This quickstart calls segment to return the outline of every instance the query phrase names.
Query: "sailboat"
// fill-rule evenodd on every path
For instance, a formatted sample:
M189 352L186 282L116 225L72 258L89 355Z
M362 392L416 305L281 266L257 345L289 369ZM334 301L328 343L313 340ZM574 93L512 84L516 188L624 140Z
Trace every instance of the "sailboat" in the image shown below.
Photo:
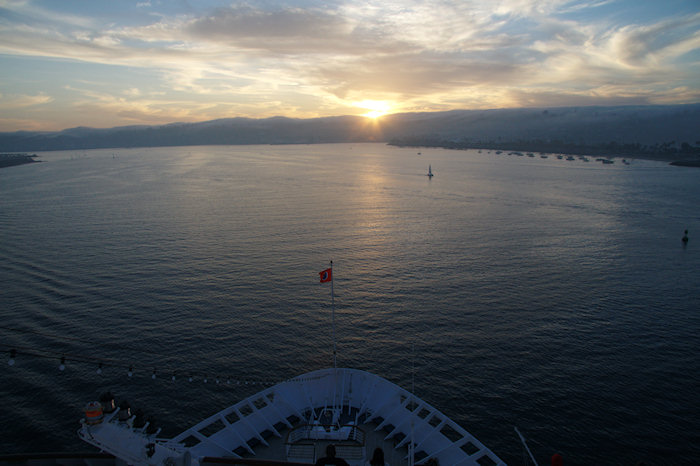
M429 167L428 172L426 176L429 176L427 177L432 178L434 176L431 169L431 165L429 165Z

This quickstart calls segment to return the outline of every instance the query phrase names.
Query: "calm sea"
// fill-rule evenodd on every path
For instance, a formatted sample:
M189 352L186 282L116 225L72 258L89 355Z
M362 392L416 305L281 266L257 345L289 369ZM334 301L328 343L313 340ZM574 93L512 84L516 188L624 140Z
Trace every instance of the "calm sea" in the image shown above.
M523 451L513 428L517 426L542 465L559 451L567 464L700 464L700 170L647 161L611 164L467 151L399 148L378 144L185 147L43 153L39 163L0 170L0 347L1 453L90 450L76 436L83 405L107 389L156 418L166 435L175 435L207 416L262 388L260 382L277 381L332 364L330 286L318 284L318 272L333 264L339 365L372 371L409 389L456 420L508 463L522 464ZM7 365L11 348L18 350L15 366ZM691 235L686 247L680 241L686 228ZM66 371L57 370L61 356L66 356ZM436 176L427 178L428 164Z

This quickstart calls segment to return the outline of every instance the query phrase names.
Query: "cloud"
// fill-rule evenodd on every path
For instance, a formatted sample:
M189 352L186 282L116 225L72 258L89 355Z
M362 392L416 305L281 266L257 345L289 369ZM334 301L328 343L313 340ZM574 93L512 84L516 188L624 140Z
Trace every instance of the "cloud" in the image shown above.
M698 98L697 63L691 59L700 48L700 13L685 15L669 13L663 18L636 23L625 17L624 4L613 1L527 0L461 1L359 0L327 3L309 0L303 8L289 2L240 2L210 10L198 4L141 1L127 7L115 7L118 17L54 11L50 3L39 6L29 1L5 3L0 9L0 54L55 58L141 70L135 83L108 79L84 92L79 81L90 76L76 76L64 83L81 90L80 105L98 107L130 119L179 118L200 119L231 115L270 116L276 112L295 112L293 116L315 116L352 110L353 100L394 100L401 110L496 107L530 105L678 101ZM7 94L41 97L51 82L17 90L0 89ZM3 110L15 108L7 97L0 99ZM601 11L616 11L615 15L602 16Z
M514 75L519 68L516 64L497 62L481 62L476 58L465 58L452 54L421 53L389 56L379 56L363 58L347 63L339 63L321 64L310 73L309 80L317 79L321 86L340 98L356 98L355 94L367 93L378 95L382 93L394 94L397 100L458 88L477 86L484 82L489 82L496 85L515 80Z
M126 95L132 97L137 97L141 95L142 94L140 90L137 88L129 88L123 92L125 96Z
M182 30L191 41L216 45L222 52L243 53L269 57L291 59L312 55L355 56L370 53L395 53L413 47L411 43L391 35L375 25L364 22L360 18L345 17L332 10L326 10L290 8L269 11L246 7L219 8L210 15L194 19L182 25Z
M61 129L52 124L48 124L45 122L35 118L0 118L0 128L7 128L0 131L12 131L16 130L35 131L49 131Z
M685 17L677 17L661 21L651 25L627 25L614 32L609 39L610 50L618 60L628 66L634 67L655 66L661 64L666 64L684 54L694 50L700 49L700 13Z
M346 36L351 31L351 27L346 20L335 15L323 11L292 8L269 11L255 9L249 6L221 8L204 17L194 19L186 25L185 30L194 36L202 39L232 41L236 43L241 40L274 40L278 38L303 39L320 39L327 37L334 38L340 36Z
M51 97L43 94L33 95L4 95L0 94L0 107L9 110L13 110L36 106L49 103L55 100Z
M507 97L511 101L512 107L549 107L572 106L612 105L649 105L676 104L700 101L700 91L686 87L680 87L669 89L661 89L651 90L646 87L634 87L614 85L605 85L581 91L563 92L559 89L539 90L526 90L518 89L510 90Z

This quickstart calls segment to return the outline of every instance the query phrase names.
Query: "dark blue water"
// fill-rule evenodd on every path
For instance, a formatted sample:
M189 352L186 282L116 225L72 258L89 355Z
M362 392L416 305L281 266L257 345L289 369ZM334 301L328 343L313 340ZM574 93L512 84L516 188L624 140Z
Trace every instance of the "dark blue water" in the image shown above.
M369 370L410 389L414 363L416 393L460 423L508 463L522 464L522 449L512 427L517 426L542 464L559 451L568 464L700 464L700 171L640 160L629 165L521 157L462 151L400 149L379 144L349 145L195 147L42 153L42 163L0 170L0 346L5 355L0 369L0 398L3 402L0 453L88 450L76 434L83 404L108 389L153 415L171 436L260 388L259 381L279 380L332 364L330 288L318 283L318 273L333 259L339 365ZM11 346L19 350L16 366L6 365ZM691 241L683 248L680 238L688 227ZM67 355L67 370L57 370L61 355ZM105 364L103 375L95 374L99 360ZM134 377L126 377L127 366L134 365ZM424 176L431 163L435 178Z

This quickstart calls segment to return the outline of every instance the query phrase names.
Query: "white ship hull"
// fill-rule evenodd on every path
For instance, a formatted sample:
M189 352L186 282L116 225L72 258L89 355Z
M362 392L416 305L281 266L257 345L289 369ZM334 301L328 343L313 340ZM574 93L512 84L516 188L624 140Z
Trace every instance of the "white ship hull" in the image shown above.
M118 410L105 416L102 421L93 425L84 422L79 432L82 439L130 464L201 465L223 457L244 464L252 459L296 463L313 463L323 454L326 444L335 444L339 456L352 465L365 465L375 448L383 448L388 464L426 464L436 459L440 465L462 465L505 464L498 457L469 433L438 410L409 392L378 376L361 370L332 368L311 372L268 388L217 413L171 439L161 439L146 433L147 427L134 429L130 420L119 421Z

